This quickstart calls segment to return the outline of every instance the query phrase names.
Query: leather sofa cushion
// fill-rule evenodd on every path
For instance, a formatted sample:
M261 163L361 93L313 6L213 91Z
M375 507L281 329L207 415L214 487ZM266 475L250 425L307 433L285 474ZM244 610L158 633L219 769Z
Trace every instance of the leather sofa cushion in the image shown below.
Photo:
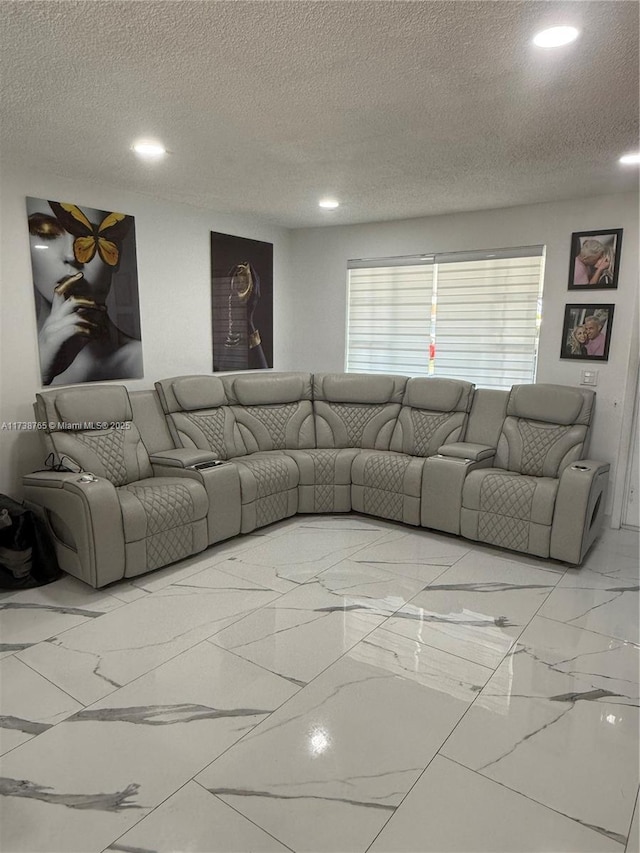
M595 394L591 389L581 389L565 386L546 384L534 385L514 385L511 391L507 407L507 416L564 425L580 424L588 425L591 420Z
M559 480L546 477L531 477L500 469L486 468L469 472L464 484L462 506L467 509L490 513L543 525L551 525Z
M438 412L468 412L471 406L474 387L472 383L460 380L445 379L434 377L425 378L421 377L415 377L408 380L402 405Z
M194 411L215 408L225 405L227 401L224 386L220 378L212 376L195 376L176 379L171 383L176 400L185 411Z
M230 403L248 406L283 404L305 400L311 400L311 375L307 373L268 373L264 374L251 374L244 376L226 376L222 378Z
M59 421L67 425L77 424L77 429L82 430L89 428L84 424L91 423L97 428L97 424L117 422L119 423L132 421L133 416L127 390L124 386L113 386L73 388L61 391L55 396L55 407Z
M140 480L118 489L118 497L121 506L125 539L127 543L144 539L150 536L187 525L206 517L208 510L208 499L206 491L202 483L190 478L153 477Z
M313 392L314 400L322 400L330 402L353 404L368 404L401 403L407 381L405 376L385 375L340 374L315 374L314 379L314 387Z

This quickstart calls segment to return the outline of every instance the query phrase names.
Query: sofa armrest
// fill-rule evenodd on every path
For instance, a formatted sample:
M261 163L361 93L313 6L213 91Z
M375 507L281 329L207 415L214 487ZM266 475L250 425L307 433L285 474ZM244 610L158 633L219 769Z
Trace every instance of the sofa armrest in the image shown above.
M37 472L23 477L24 493L26 502L40 509L51 535L59 565L62 569L96 588L121 579L125 572L125 548L122 515L115 485L103 478L81 479L88 474L67 472Z
M480 444L465 442L455 442L443 445L438 450L438 454L441 456L464 459L468 461L481 461L493 458L497 448Z
M150 460L153 465L167 466L181 468L185 468L201 462L209 462L218 458L210 451L204 451L193 448L178 448L156 452L150 455ZM166 473L162 475L170 475Z
M565 468L561 476L556 497L550 543L550 558L577 565L581 564L588 550L600 532L604 516L607 484L610 464L592 460L580 460Z

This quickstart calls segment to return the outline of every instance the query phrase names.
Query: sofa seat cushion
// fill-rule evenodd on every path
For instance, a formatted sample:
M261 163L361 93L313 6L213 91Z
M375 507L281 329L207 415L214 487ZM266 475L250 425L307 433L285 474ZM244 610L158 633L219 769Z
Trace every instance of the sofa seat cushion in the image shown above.
M241 532L249 532L254 529L295 514L298 508L297 493L299 473L296 463L290 456L281 451L255 453L231 460L239 472L242 509Z
M203 550L207 545L207 525L208 499L203 484L187 478L156 477L141 480L119 488L117 494L121 506L126 553L125 576L130 577L169 564Z
M297 464L299 471L299 484L298 491L299 501L298 512L307 513L347 512L351 510L351 472L353 460L362 452L357 448L292 450L285 451Z
M415 525L420 525L420 500L424 459L397 452L364 450L354 460L352 467L352 505L354 510Z
M208 500L205 488L200 482L188 478L152 477L118 488L117 493L121 506L125 538L125 542L132 542L206 518L208 510Z
M547 477L535 477L495 468L488 468L470 472L465 481L462 500L461 531L465 537L511 549L548 557L550 534L559 480Z

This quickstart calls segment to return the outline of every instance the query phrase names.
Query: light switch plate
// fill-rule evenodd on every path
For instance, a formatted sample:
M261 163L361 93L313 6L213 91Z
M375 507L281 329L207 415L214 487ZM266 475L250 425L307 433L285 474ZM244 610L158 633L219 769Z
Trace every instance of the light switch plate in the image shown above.
M581 379L580 384L583 385L596 386L598 378L598 370L581 370Z

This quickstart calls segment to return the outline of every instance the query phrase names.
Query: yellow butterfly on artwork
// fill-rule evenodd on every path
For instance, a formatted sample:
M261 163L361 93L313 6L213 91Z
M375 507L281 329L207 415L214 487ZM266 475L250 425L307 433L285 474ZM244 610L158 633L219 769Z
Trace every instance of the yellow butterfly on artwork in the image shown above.
M97 252L104 263L114 267L118 264L120 252L119 245L131 226L132 217L121 213L111 212L107 214L99 225L94 225L77 205L48 201L54 213L67 232L74 236L73 250L76 261L81 264L87 264L92 260Z

